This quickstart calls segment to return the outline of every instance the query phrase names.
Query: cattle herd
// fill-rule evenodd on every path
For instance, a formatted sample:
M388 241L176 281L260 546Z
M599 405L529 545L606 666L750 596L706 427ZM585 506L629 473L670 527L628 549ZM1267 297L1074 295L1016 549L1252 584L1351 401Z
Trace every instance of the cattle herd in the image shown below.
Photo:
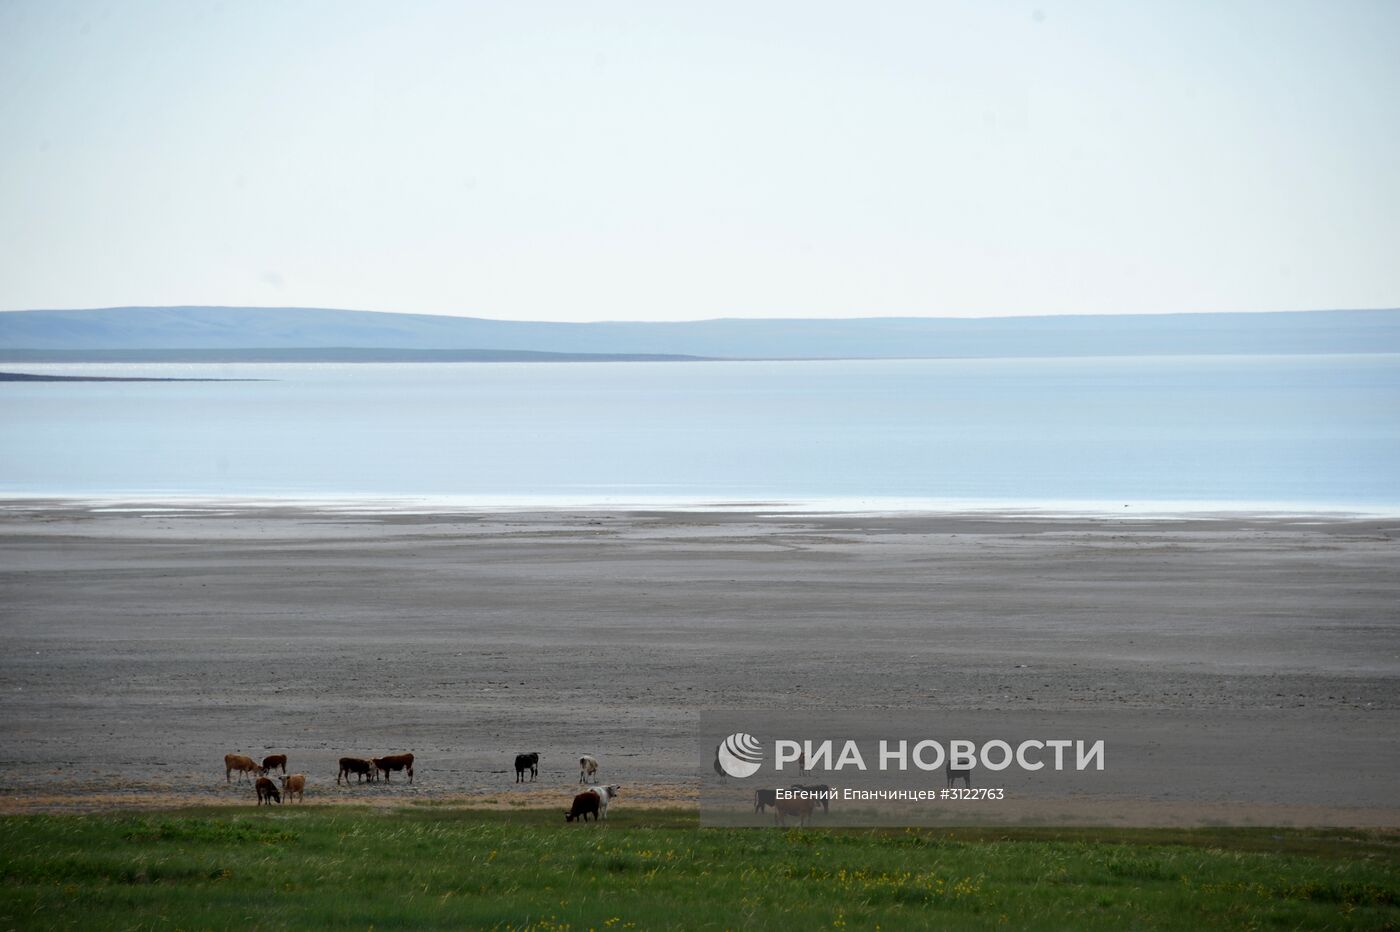
M228 753L224 759L227 784L236 772L240 783L246 778L254 784L257 804L282 803L284 794L289 801L304 801L305 774L288 774L286 754L269 755L260 762L246 755ZM825 815L829 810L830 787L825 784L806 785L792 784L794 790L806 791L806 798L779 798L775 789L765 788L755 789L754 812L761 815L772 807L777 824L785 824L790 816L805 826L819 805ZM352 776L359 783L391 782L391 773L404 772L410 785L414 776L414 754L406 753L370 758L340 757L336 783L350 785ZM565 815L565 822L606 820L609 803L618 796L620 787L616 785L591 785L576 795ZM517 754L514 761L515 783L533 782L538 778L540 755L536 752ZM589 754L579 757L579 784L597 783L599 761ZM266 775L275 771L281 772L281 787ZM955 776L967 779L966 773L949 773L950 786Z
M243 754L226 754L224 760L226 771L226 782L232 782L234 773L238 773L238 783L246 779L254 782L259 802L281 802L281 796L274 782L266 777L269 772L281 771L282 792L292 793L298 801L304 799L305 774L287 774L287 757L284 753L267 756L260 763L253 758ZM409 783L413 783L414 771L414 756L411 752L366 759L345 757L339 759L339 772L335 782L350 784L350 776L357 776L357 782L376 782L381 778L386 782L392 782L391 773L404 772Z
M233 774L238 774L238 783L246 779L254 785L257 805L282 803L284 794L289 801L303 801L307 777L303 774L288 774L286 754L269 755L260 762L247 755L230 753L224 756L226 783L233 781ZM350 785L352 776L359 783L392 782L391 773L404 772L410 785L414 777L414 754L406 753L370 758L340 757L336 783ZM565 813L567 822L606 819L609 803L619 794L619 785L595 786L576 795L570 810ZM534 782L538 777L540 756L538 752L518 754L515 758L515 782ZM579 758L580 771L579 784L597 783L599 761L589 754ZM281 772L281 787L266 775L275 771Z
M358 782L376 782L381 776L386 783L391 782L391 773L405 771L409 784L413 783L414 770L413 769L414 757L411 753L365 759L345 757L339 759L339 771L336 781L339 786L343 777L348 786L351 775L355 775Z
M224 759L226 771L226 782L230 782L233 773L238 772L240 782L246 777L250 780L256 777L254 782L257 804L281 803L283 793L287 794L289 800L304 801L305 774L287 774L287 757L283 754L268 755L259 763L247 755L227 754ZM280 792L277 784L265 775L280 769L282 786Z

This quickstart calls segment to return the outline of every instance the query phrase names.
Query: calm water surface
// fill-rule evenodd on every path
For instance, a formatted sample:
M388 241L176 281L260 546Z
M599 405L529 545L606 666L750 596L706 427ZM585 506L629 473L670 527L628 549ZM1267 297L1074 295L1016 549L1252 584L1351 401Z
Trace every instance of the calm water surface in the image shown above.
M0 493L15 495L454 496L490 502L715 502L720 501L1090 503L1181 502L1395 510L1400 496L1400 355L1216 357L570 364L6 365L0 368L69 374L263 378L273 381L213 383L0 383Z

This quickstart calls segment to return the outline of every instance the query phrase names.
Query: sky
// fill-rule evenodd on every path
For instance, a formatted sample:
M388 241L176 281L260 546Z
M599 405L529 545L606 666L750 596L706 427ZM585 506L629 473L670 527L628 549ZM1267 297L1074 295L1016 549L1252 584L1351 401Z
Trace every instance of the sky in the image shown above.
M535 320L675 320L720 317L968 316L1246 311L1400 306L1400 2L1389 0L1145 2L587 2L415 3L0 0L0 309L197 304L331 307Z

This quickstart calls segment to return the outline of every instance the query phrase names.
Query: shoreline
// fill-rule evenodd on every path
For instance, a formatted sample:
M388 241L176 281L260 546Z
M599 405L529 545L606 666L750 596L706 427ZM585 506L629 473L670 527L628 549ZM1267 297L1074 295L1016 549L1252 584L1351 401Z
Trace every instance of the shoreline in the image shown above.
M1240 501L1225 502L1156 500L1125 502L1062 500L1039 501L857 497L771 499L707 499L695 497L620 497L405 495L196 494L180 492L59 493L0 491L0 511L88 511L94 513L185 513L191 516L269 511L400 516L500 515L611 512L625 514L731 515L758 518L888 517L1029 520L1115 519L1164 521L1183 520L1400 520L1400 505Z

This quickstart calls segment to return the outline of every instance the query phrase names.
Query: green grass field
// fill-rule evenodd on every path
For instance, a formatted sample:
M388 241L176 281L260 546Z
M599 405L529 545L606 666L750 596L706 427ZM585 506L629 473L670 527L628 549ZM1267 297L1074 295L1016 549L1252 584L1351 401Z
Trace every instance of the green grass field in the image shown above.
M160 813L20 816L0 819L0 928L128 929L345 927L350 928L656 929L661 928L1170 928L1400 928L1400 835L1375 833L1221 829L1190 831L935 831L700 829L692 812L615 809L606 825L565 825L556 811L489 812L424 806L394 810L284 807L268 810L222 808Z

